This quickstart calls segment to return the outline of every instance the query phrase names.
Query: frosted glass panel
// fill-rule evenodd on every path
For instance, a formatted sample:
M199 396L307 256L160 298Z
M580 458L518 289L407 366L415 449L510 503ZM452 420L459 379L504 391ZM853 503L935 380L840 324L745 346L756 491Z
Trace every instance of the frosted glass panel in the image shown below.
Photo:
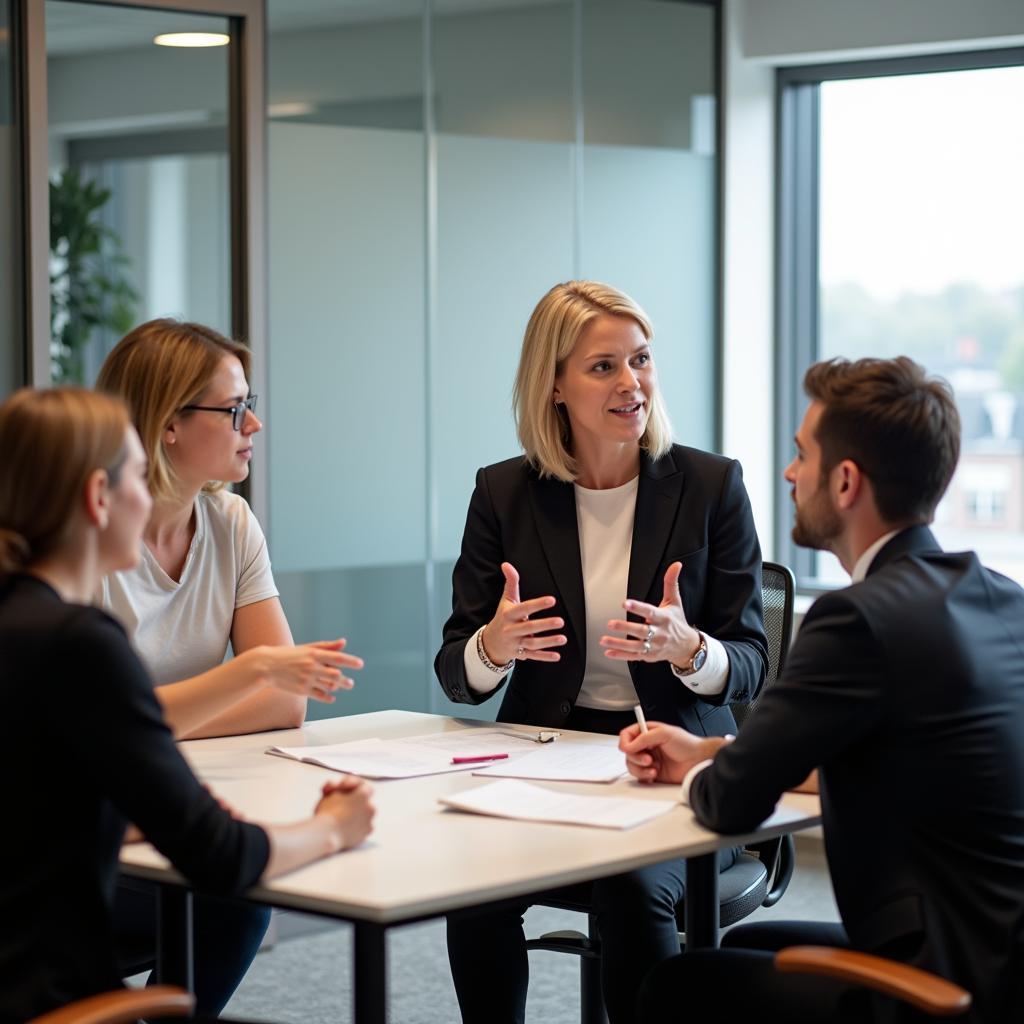
M614 284L635 298L648 313L655 327L654 357L677 441L705 449L713 445L714 401L714 159L677 150L634 147L586 146L585 158L583 275ZM629 202L622 202L622 182L629 182Z
M279 571L406 564L425 558L424 349L423 137L421 133L323 125L272 123L269 128L270 178L270 371L272 382L267 426L271 465L271 525L275 563Z
M344 635L368 667L334 706L310 705L312 718L395 707L488 719L496 715L501 697L475 708L447 702L430 667L451 607L451 577L477 468L518 454L510 394L523 333L532 308L552 284L584 275L606 280L634 294L654 318L661 379L680 440L707 447L712 441L715 169L714 145L713 12L707 5L636 0L554 0L514 3L474 0L345 5L319 14L287 0L269 0L270 324L267 438L270 454L270 543L283 603L298 641Z
M583 210L581 275L613 283L637 299L651 317L655 328L655 358L677 440L706 449L714 443L715 388L715 154L714 11L709 5L631 0L588 0L583 6L582 52L584 140L582 187Z
M435 14L433 27L437 129L442 132L572 142L576 123L573 108L573 3L567 1L498 6L491 0L462 0L457 12Z
M334 705L309 701L308 717L313 719L392 708L427 711L434 685L429 680L429 667L424 648L426 613L423 563L380 568L275 574L283 605L299 642L344 636L349 642L347 648L364 659L365 668L353 674L356 685L352 691L339 691Z
M437 535L433 555L439 558L455 558L458 553L476 468L520 453L511 412L511 393L523 332L537 300L556 282L572 276L572 187L570 146L564 144L443 135L438 138L438 319L436 375L432 413L433 468L436 473Z

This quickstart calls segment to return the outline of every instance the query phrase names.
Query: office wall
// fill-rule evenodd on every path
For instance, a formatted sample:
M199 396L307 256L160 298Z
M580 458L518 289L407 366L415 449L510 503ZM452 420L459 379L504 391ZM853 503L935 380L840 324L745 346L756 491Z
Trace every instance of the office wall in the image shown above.
M387 19L334 11L329 23L290 29L288 0L270 0L268 61L269 145L269 389L260 401L269 455L269 540L282 600L299 641L344 635L369 664L356 690L323 714L391 707L447 710L430 668L450 602L450 576L477 467L518 453L510 409L511 386L523 329L536 301L554 282L584 275L609 281L634 294L655 321L658 369L679 440L709 448L715 437L715 134L714 11L706 4L632 0L553 0L541 3L459 5L459 11L428 13L422 0L390 4ZM51 120L63 138L218 125L223 122L223 74L209 54L191 52L186 76L162 51L149 47L51 58ZM146 178L126 171L133 223L142 207L182 191L171 166ZM182 254L210 215L187 209L171 255ZM211 319L210 290L197 288L177 314ZM151 271L143 233L127 228L143 276ZM216 274L188 259L191 276L216 288ZM160 294L171 297L180 271L178 256Z
M812 63L818 60L846 59L854 53L861 57L907 55L914 53L1014 45L1024 42L1024 6L1017 0L898 0L857 0L856 4L841 0L743 0L742 7L742 49L745 59L784 63Z
M553 283L580 275L608 280L630 292L647 308L658 330L654 350L679 439L707 448L714 438L714 221L715 201L713 12L703 5L623 2L555 3L435 16L429 24L432 46L424 47L422 17L270 36L270 100L298 113L270 124L270 402L267 419L271 480L270 542L282 599L299 640L344 634L368 663L353 692L315 715L395 706L493 716L497 706L452 709L432 678L431 665L450 606L450 577L477 468L518 453L510 408L511 388L523 330L534 304Z

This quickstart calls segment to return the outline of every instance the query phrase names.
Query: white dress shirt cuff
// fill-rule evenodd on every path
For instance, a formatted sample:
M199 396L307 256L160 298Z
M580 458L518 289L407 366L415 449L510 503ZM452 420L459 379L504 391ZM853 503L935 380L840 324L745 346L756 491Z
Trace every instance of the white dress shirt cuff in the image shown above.
M464 649L464 663L469 688L480 695L494 691L507 673L498 674L489 669L480 659L477 648L478 637L485 627L481 626L468 640Z
M706 759L696 764L688 771L681 784L680 797L680 802L689 807L689 798L691 786L697 775L708 767L714 762L710 759Z
M696 672L684 675L675 665L671 664L672 671L682 683L699 695L708 696L720 694L725 690L729 673L729 660L727 651L722 643L708 634L704 634L707 650L707 657L703 666Z

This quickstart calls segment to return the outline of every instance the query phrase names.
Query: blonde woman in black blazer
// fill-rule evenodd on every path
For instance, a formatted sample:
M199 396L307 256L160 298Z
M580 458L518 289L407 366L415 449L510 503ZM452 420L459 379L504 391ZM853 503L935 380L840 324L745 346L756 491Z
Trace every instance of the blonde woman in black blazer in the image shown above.
M514 393L517 428L526 455L479 470L453 581L453 608L435 664L438 679L451 701L477 704L504 690L498 720L614 734L633 720L632 706L640 703L646 714L708 736L736 731L729 703L754 699L768 663L760 596L760 550L738 462L673 443L655 372L650 321L633 299L606 285L583 281L557 285L538 304L527 327ZM683 863L677 861L595 883L592 899L602 933L604 995L612 1024L630 1020L638 984L653 964L679 952L673 908L683 894ZM524 906L449 919L450 960L464 1022L524 1020L528 972L521 918Z

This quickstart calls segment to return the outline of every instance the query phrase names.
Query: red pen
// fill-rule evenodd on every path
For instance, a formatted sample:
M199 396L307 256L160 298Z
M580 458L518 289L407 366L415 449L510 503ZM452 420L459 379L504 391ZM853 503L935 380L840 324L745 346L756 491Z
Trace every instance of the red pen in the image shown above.
M500 753L496 754L471 756L453 757L451 761L452 764L464 764L487 761L494 761L508 758L508 753Z

